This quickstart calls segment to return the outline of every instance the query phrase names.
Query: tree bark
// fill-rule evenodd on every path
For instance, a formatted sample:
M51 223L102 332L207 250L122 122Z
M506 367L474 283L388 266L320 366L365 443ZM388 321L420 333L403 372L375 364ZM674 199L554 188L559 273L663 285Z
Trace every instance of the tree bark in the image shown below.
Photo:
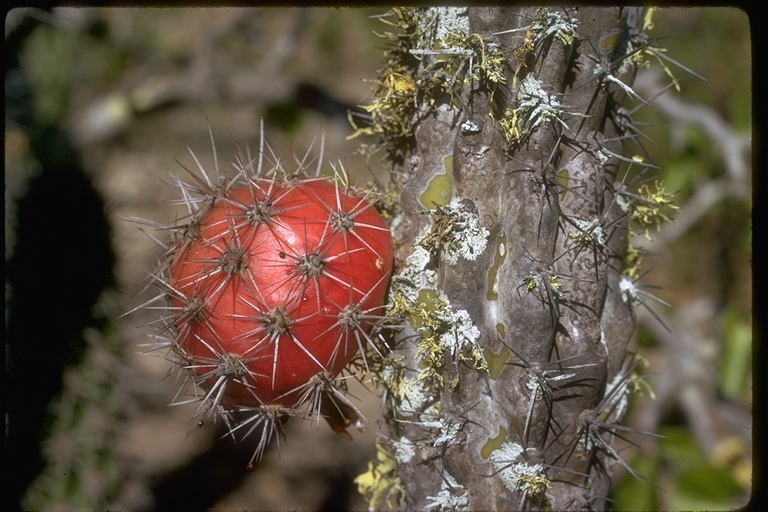
M605 508L613 465L617 462L610 448L613 423L619 421L626 378L625 351L634 326L629 306L623 301L619 285L627 243L627 217L616 201L614 184L620 163L622 128L616 120L620 103L634 75L626 57L639 12L620 8L522 8L479 7L460 12L480 47L463 69L467 76L452 98L447 94L420 105L413 119L413 144L400 169L402 221L395 231L402 270L393 285L395 295L405 281L414 300L408 323L397 335L387 368L397 370L399 381L385 379L385 417L391 432L389 450L395 459L407 509L515 510L545 508L567 510ZM487 244L468 257L445 258L449 237L460 234L469 218L476 219ZM466 335L460 353L446 347L437 361L426 356L434 342L459 329L450 323L466 311L479 336ZM432 52L414 52L422 58L413 80L417 87L443 57L432 40ZM493 80L483 59L499 48L504 58L505 81ZM419 12L423 28L433 17L434 9ZM415 254L427 247L429 262L416 263ZM484 356L472 359L472 342ZM541 90L526 94L532 84L541 84ZM437 13L437 33L444 13Z

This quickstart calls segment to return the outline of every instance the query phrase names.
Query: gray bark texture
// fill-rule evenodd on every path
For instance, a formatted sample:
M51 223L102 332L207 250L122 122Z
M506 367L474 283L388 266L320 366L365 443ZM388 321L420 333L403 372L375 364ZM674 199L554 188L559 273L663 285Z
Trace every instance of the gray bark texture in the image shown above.
M620 283L627 244L627 220L615 197L623 135L619 104L631 86L634 69L626 63L628 41L635 36L639 11L619 8L523 8L479 7L466 9L469 32L483 41L481 51L501 50L506 79L496 87L483 78L479 56L463 70L480 78L464 81L455 97L424 102L414 116L412 148L404 154L400 176L403 219L395 231L401 266L407 267L417 247L424 247L426 232L447 234L434 228L441 220L451 223L450 206L424 205L424 194L443 171L451 174L449 196L486 231L487 247L450 263L441 254L446 242L431 244L431 262L416 269L437 276L433 285L415 284L421 306L443 293L449 312L467 311L480 336L464 336L476 345L488 366L446 349L440 361L426 360L425 333L442 335L458 328L450 322L435 326L414 318L397 334L391 360L398 362L401 378L419 382L428 398L414 401L412 388L390 385L384 408L405 507L410 510L432 509L511 510L548 508L554 510L605 509L613 466L620 460L610 446L630 371L625 352L634 327L631 309L622 299ZM560 110L554 119L546 108L523 108L529 99L520 88L537 80ZM517 136L506 136L500 122L504 112L517 112ZM576 28L573 40L556 31L554 20L566 20ZM441 56L438 51L422 52L418 70L425 70ZM429 364L437 368L438 378L424 371Z

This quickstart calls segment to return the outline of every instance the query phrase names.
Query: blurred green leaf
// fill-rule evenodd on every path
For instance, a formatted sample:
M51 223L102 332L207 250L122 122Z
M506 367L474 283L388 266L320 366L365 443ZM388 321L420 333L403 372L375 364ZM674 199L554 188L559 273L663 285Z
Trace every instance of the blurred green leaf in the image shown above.
M648 482L637 478L627 473L616 486L613 493L613 497L616 501L611 508L616 511L625 510L658 510L660 505L658 498L658 489ZM654 457L637 457L629 463L632 468L650 480L655 482L658 468L658 459Z
M751 326L745 321L739 318L737 312L732 308L728 308L724 315L724 346L720 361L719 387L724 397L738 402L751 383L752 348L752 333Z
M659 444L661 451L661 458L669 460L675 464L680 466L684 466L692 463L696 464L705 462L704 455L700 448L693 437L689 429L683 426L666 426L661 428L659 433L664 436L660 439Z
M728 471L713 467L708 463L692 466L679 474L675 482L674 491L671 495L673 507L678 510L704 510L729 509L734 498L738 497L743 491Z
M733 508L734 504L744 493L744 489L739 485L734 476L727 468L719 468L712 465L704 452L688 429L682 426L669 426L662 429L661 433L666 436L659 441L660 452L656 462L666 476L667 487L664 499L667 506L674 510L720 510Z
M42 125L55 125L65 112L72 89L73 71L73 63L76 57L78 48L78 39L76 33L59 30L55 27L47 25L39 25L32 33L24 43L22 51L22 61L35 95L35 118Z

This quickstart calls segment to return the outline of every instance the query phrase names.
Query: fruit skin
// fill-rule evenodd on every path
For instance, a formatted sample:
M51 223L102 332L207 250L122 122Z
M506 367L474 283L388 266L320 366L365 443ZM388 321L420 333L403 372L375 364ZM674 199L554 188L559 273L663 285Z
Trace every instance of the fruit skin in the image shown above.
M339 184L323 179L249 178L205 196L209 204L178 232L177 239L169 251L166 286L175 334L175 350L213 404L234 407L257 407L267 405L296 406L315 375L336 376L364 344L375 319L382 311L393 261L392 237L386 223L366 199Z

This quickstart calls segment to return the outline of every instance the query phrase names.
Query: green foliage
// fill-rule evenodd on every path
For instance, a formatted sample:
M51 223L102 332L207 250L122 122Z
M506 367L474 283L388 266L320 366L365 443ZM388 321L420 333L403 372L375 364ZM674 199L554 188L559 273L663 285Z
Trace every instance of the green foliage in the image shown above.
M729 307L724 314L723 336L724 340L719 368L719 388L724 397L737 402L742 400L746 394L751 393L752 367L752 350L753 338L751 325L739 316L734 307Z
M613 497L616 501L612 507L614 511L629 510L659 510L658 490L651 485L646 481L635 478L631 475L627 475L623 478L615 483L613 491ZM658 461L656 457L638 457L630 462L631 466L639 473L645 476L652 481L656 481L657 477Z
M658 449L636 457L631 462L631 466L653 481L662 483L663 489L656 488L648 482L626 475L615 484L613 497L616 501L614 510L717 510L732 509L735 503L744 502L749 482L739 478L733 468L745 462L745 448L732 438L724 440L721 445L712 449L712 455L708 456L699 445L689 429L682 426L668 426L658 432L664 436L658 441ZM728 450L732 453L730 458L718 456L718 452L723 453Z
M41 26L32 33L26 42L23 51L25 58L25 65L32 86L38 99L35 103L35 117L41 124L54 125L65 113L72 90L75 67L75 60L80 42L75 34L57 30L53 27Z

